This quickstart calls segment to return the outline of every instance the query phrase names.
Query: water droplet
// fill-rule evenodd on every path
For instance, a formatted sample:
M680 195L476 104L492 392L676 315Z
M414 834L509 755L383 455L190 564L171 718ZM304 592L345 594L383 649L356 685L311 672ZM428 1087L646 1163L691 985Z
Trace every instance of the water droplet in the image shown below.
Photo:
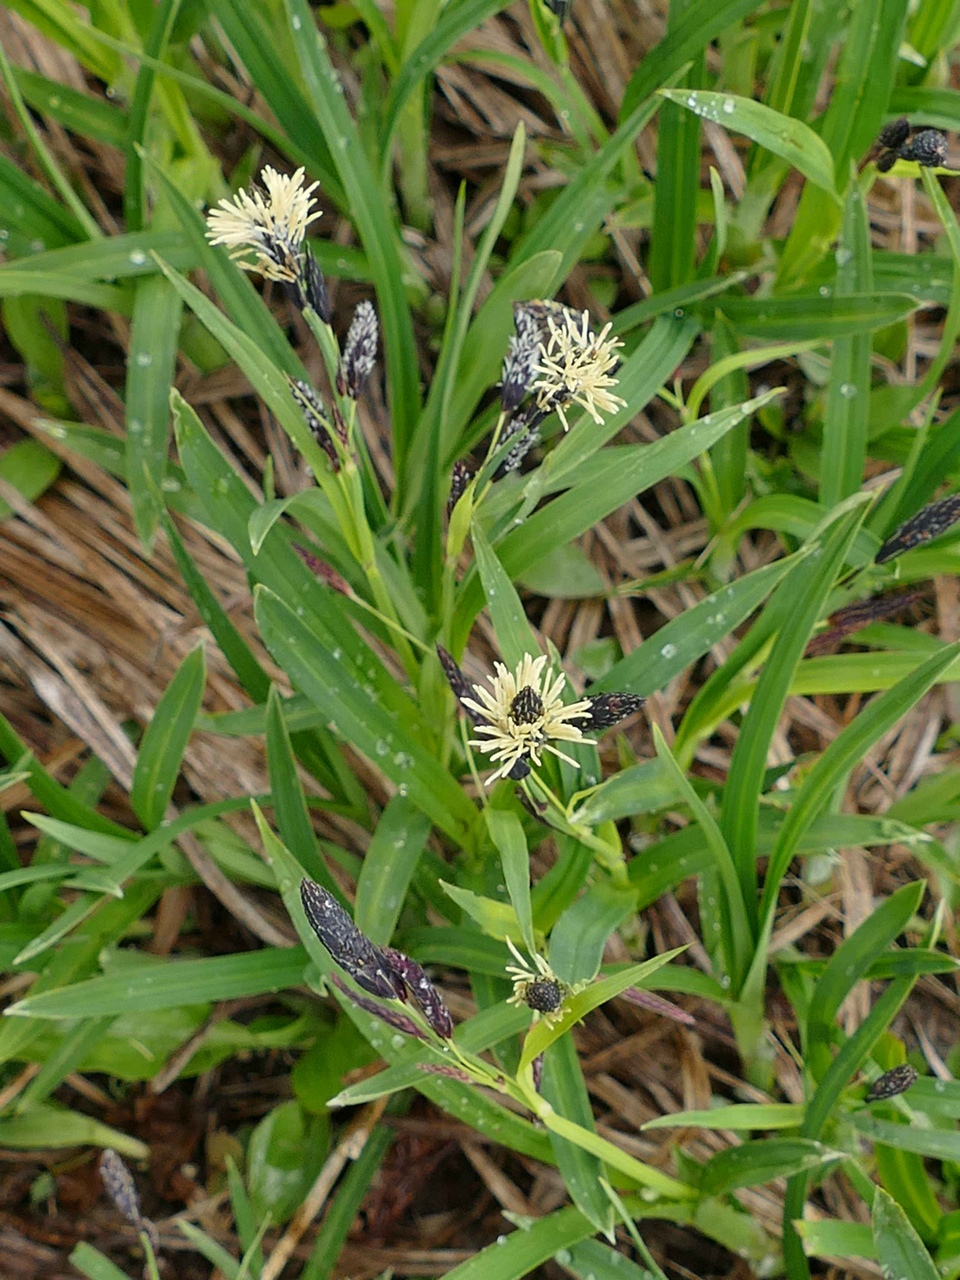
M730 115L735 111L736 105L734 98L727 98L723 100L722 109L724 113Z
M572 1260L572 1256L569 1250L565 1249L560 1249L555 1255L556 1262L562 1266L568 1266Z
M375 752L377 756L382 757L386 755L389 749L386 741L382 739L378 739L375 745Z
M136 364L140 367L148 367L152 365L152 354L148 352L139 352L136 357Z
M291 25L293 30L298 31L300 30L302 25L300 17L297 15L293 15L291 19Z
M339 647L335 647L331 652L331 657L335 660L339 661L342 657L342 649Z
M128 423L128 430L130 434L137 435L142 432L143 426L142 422L137 419L131 419Z
M835 257L837 265L842 267L848 263L853 258L852 250L845 246L841 246L836 250Z
M62 99L57 95L52 95L48 101L48 106L50 110L55 110L61 107L62 103Z
M141 250L133 250L129 255L129 261L132 265L141 266L145 264L147 260L147 257L145 252Z
M405 1039L401 1034L397 1033L391 1037L391 1045L396 1050L403 1048L405 1043Z
M409 792L409 788L407 784L403 783L398 785L397 791L401 797L406 797Z
M48 430L48 434L55 439L63 440L67 438L67 430L62 426L57 425L55 426L51 426Z
M499 1235L496 1240L497 1245L506 1245L508 1237L504 1235Z
M820 296L827 297L831 295L831 288L826 285L820 286L818 291Z
M858 393L857 387L851 383L843 382L839 388L839 392L842 397L848 399L852 399L856 397Z
M672 644L668 643L661 648L660 652L660 656L668 660L673 658L677 652L676 646Z
M162 479L160 487L162 491L169 493L176 493L181 491L181 482L174 477L167 476Z
M41 239L37 238L30 241L30 247L31 251L38 254L44 252L46 248L46 243Z

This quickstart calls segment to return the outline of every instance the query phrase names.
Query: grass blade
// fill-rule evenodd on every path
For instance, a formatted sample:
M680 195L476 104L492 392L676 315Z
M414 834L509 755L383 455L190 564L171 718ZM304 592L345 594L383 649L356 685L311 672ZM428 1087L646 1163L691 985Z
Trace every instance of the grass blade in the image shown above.
M205 653L201 644L184 659L161 698L142 740L135 765L130 795L131 805L146 829L150 832L162 822L180 772L183 756L201 705L206 679Z

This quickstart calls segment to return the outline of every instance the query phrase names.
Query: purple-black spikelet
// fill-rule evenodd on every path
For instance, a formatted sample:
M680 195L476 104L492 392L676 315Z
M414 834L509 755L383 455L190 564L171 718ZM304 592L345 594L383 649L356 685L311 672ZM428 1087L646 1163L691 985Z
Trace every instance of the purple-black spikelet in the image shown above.
M133 1178L125 1163L113 1149L108 1148L103 1150L99 1163L99 1170L104 1186L117 1209L132 1224L139 1230L143 1221L139 1198Z
M365 1011L377 1017L389 1026L403 1034L422 1040L427 1038L424 1032L410 1017L396 1009L385 1006L360 995L335 975L331 975L331 982L354 1003Z
M907 139L911 131L911 126L909 120L906 116L902 116L886 124L881 130L877 139L877 145L883 147L896 148L901 146Z
M444 1039L449 1039L453 1033L453 1019L439 991L427 976L422 967L414 960L400 952L385 946L382 951L395 973L399 974L413 998L419 1006L432 1029Z
M924 167L940 167L944 165L947 155L947 137L941 130L929 128L920 130L898 148L897 154L899 158L908 161L913 161Z
M373 995L386 999L403 999L405 994L403 982L394 971L381 950L360 931L346 911L329 891L312 880L303 879L300 888L301 902L309 924L334 961L364 990Z
M324 276L308 243L304 249L302 274L298 282L301 308L309 305L325 323L329 324L332 317L332 310Z
M333 427L323 402L318 393L306 381L290 379L289 382L292 393L311 433L324 450L330 460L333 470L337 472L340 468L340 462L331 432Z
M452 690L458 701L462 703L464 698L474 696L474 688L466 678L450 653L442 646L436 645L437 654L445 675ZM471 712L467 711L468 717Z
M590 704L590 711L575 721L582 732L602 730L618 723L638 711L644 705L646 698L625 693L614 692L587 697Z
M371 302L365 299L358 304L346 337L337 377L337 388L340 394L357 400L374 367L378 347L379 329L376 312Z
M467 488L475 472L465 460L458 460L453 464L450 488L447 503L448 516L452 511Z

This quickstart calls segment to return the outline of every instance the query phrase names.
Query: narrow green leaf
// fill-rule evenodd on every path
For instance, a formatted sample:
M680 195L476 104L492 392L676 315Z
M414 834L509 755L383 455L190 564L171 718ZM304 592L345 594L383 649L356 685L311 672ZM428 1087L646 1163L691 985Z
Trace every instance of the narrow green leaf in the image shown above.
M383 811L363 860L357 883L355 920L359 928L377 944L390 943L405 901L407 890L413 878L430 833L431 821L404 796L393 796Z
M127 478L137 530L143 547L149 552L156 530L161 508L160 495L167 468L170 433L170 391L176 366L183 301L167 280L155 274L137 282L133 311L125 398L127 434Z
M89 1280L129 1280L128 1275L87 1242L81 1241L72 1251L69 1257L69 1262Z
M538 654L539 648L517 592L488 541L479 522L475 520L471 527L471 536L478 569L503 661L512 672L526 655Z
M660 89L660 96L712 122L751 138L757 144L786 161L817 186L836 198L833 157L823 140L806 124L754 100L733 94L685 89Z
M515 912L522 939L531 954L537 952L533 929L531 902L529 857L526 838L519 817L512 811L498 810L488 806L484 812L490 836L500 856L506 888Z
M555 1132L550 1132L550 1138L557 1164L565 1187L578 1209L593 1222L595 1229L612 1238L612 1206L601 1185L603 1167L598 1157ZM573 1038L566 1036L551 1044L544 1057L541 1094L559 1114L590 1132L596 1133L593 1112Z
M826 296L816 295L754 298L725 295L716 307L740 333L754 335L766 341L800 342L813 339L823 342L841 336L871 332L891 325L913 313L919 306L918 300L909 294L875 292L843 296Z
M748 1140L739 1146L717 1153L704 1165L699 1188L703 1195L723 1195L740 1188L759 1185L802 1171L809 1172L843 1158L843 1153L835 1151L814 1140L799 1138Z
M92 1117L60 1107L45 1104L34 1107L20 1115L0 1118L0 1145L17 1150L25 1150L79 1146L111 1147L122 1155L138 1160L148 1159L150 1154L149 1146L118 1130L101 1123Z
M568 1207L542 1217L530 1225L499 1238L495 1243L476 1253L469 1259L446 1273L445 1280L519 1280L532 1272L556 1253L593 1235L597 1227L578 1208Z
M206 675L204 647L200 645L184 659L161 698L143 737L135 766L130 797L132 806L146 829L153 830L162 820L180 772L183 756L199 711L204 691Z
M960 1133L955 1129L924 1129L915 1124L908 1125L878 1118L865 1111L859 1111L850 1116L851 1122L860 1134L874 1142L930 1158L953 1163L960 1161Z
M796 1104L770 1103L744 1104L720 1106L706 1110L691 1110L657 1117L642 1126L644 1130L678 1127L698 1127L713 1130L746 1131L795 1128L803 1122L803 1109Z

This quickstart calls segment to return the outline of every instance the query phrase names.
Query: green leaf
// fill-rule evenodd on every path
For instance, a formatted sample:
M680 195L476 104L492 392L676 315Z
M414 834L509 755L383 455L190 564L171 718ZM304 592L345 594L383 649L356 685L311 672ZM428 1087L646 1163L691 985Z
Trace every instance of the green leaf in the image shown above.
M500 856L506 888L515 912L523 942L532 955L537 950L533 930L531 905L529 857L526 838L520 818L512 811L499 810L488 806L484 811L487 825L492 840Z
M539 647L518 594L478 522L474 520L471 527L471 535L476 561L502 658L506 666L513 672L526 655L539 653Z
M607 878L598 878L561 916L551 933L549 962L559 978L570 984L592 980L599 971L605 944L615 929L636 911L636 894L632 887L613 884Z
M603 595L607 592L607 584L579 542L571 542L557 547L543 558L520 578L520 584L528 590L551 599L580 599Z
M644 1130L677 1127L699 1127L714 1130L752 1130L794 1128L799 1126L803 1119L803 1109L795 1104L761 1103L753 1104L741 1104L720 1106L706 1110L691 1110L657 1117L641 1126Z
M739 1188L763 1184L800 1171L812 1171L826 1164L843 1158L843 1153L832 1150L815 1141L799 1138L748 1140L739 1146L717 1153L704 1165L699 1188L703 1195L723 1195Z
M167 468L170 432L170 391L176 366L183 301L169 282L160 275L146 277L137 283L132 318L125 399L127 434L127 478L137 530L144 549L149 552L160 515L161 505L159 497Z
M185 657L162 695L140 745L131 788L131 805L147 830L153 830L162 821L179 775L184 753L193 729L202 700L206 677L204 648L201 644Z
M716 306L739 333L755 336L764 340L798 342L814 339L824 342L837 337L869 332L892 325L915 312L920 304L915 297L905 294L875 292L842 296L735 297L726 295Z
M34 502L51 486L59 474L62 465L58 457L37 441L28 438L18 441L0 453L0 479L11 485L29 502ZM0 521L8 518L14 513L8 503L0 499Z
M44 1104L32 1108L19 1115L0 1118L0 1144L13 1150L54 1149L77 1146L111 1147L121 1154L137 1160L149 1159L150 1151L148 1145L135 1139L88 1116L56 1106Z
M326 1115L306 1116L296 1101L287 1101L273 1108L253 1129L247 1151L247 1176L251 1205L256 1218L278 1225L288 1220L300 1204L320 1169L329 1146L329 1121Z
M933 1159L955 1163L960 1162L960 1133L955 1129L950 1130L921 1128L916 1124L904 1124L879 1118L864 1110L856 1112L850 1116L850 1121L861 1135L874 1142Z
M301 984L308 957L302 947L286 949L263 948L251 952L193 960L157 961L138 969L134 977L129 971L102 976L27 997L14 1005L7 1011L12 1016L43 1019L71 1019L81 1017L116 1016L201 1004L280 991Z
M476 810L447 770L416 740L408 735L396 717L377 698L373 685L368 694L361 684L346 677L344 660L327 647L322 636L280 598L261 586L255 596L255 613L265 644L296 686L302 689L336 727L336 732L374 763L398 788L442 830L455 839L464 839L466 829L476 819Z
M726 129L746 135L759 145L789 163L817 186L836 198L833 157L823 140L806 124L754 100L727 93L719 93L693 89L660 89L659 95Z
M500 901L476 893L469 889L440 880L440 883L446 894L472 919L478 923L486 934L493 938L500 939L518 936L518 924L515 911L512 904Z
M430 833L430 820L403 796L393 796L383 811L363 860L358 880L354 915L357 926L378 945L390 942L405 901L407 891L416 870Z
M72 1251L69 1257L69 1262L89 1280L129 1280L129 1277L101 1253L86 1242L82 1240Z
M881 1187L875 1191L872 1218L873 1233L877 1259L886 1274L901 1280L938 1280L941 1274L903 1210Z
M550 1138L556 1160L565 1188L580 1211L592 1221L596 1230L612 1238L612 1206L601 1185L603 1166L597 1157L563 1136L551 1131ZM561 1115L591 1133L596 1133L593 1112L573 1038L566 1035L551 1045L545 1053L541 1093L550 1105Z
M445 1280L521 1280L558 1252L592 1236L596 1229L595 1224L578 1209L569 1207L544 1216L505 1237L498 1237L497 1241L446 1273Z

